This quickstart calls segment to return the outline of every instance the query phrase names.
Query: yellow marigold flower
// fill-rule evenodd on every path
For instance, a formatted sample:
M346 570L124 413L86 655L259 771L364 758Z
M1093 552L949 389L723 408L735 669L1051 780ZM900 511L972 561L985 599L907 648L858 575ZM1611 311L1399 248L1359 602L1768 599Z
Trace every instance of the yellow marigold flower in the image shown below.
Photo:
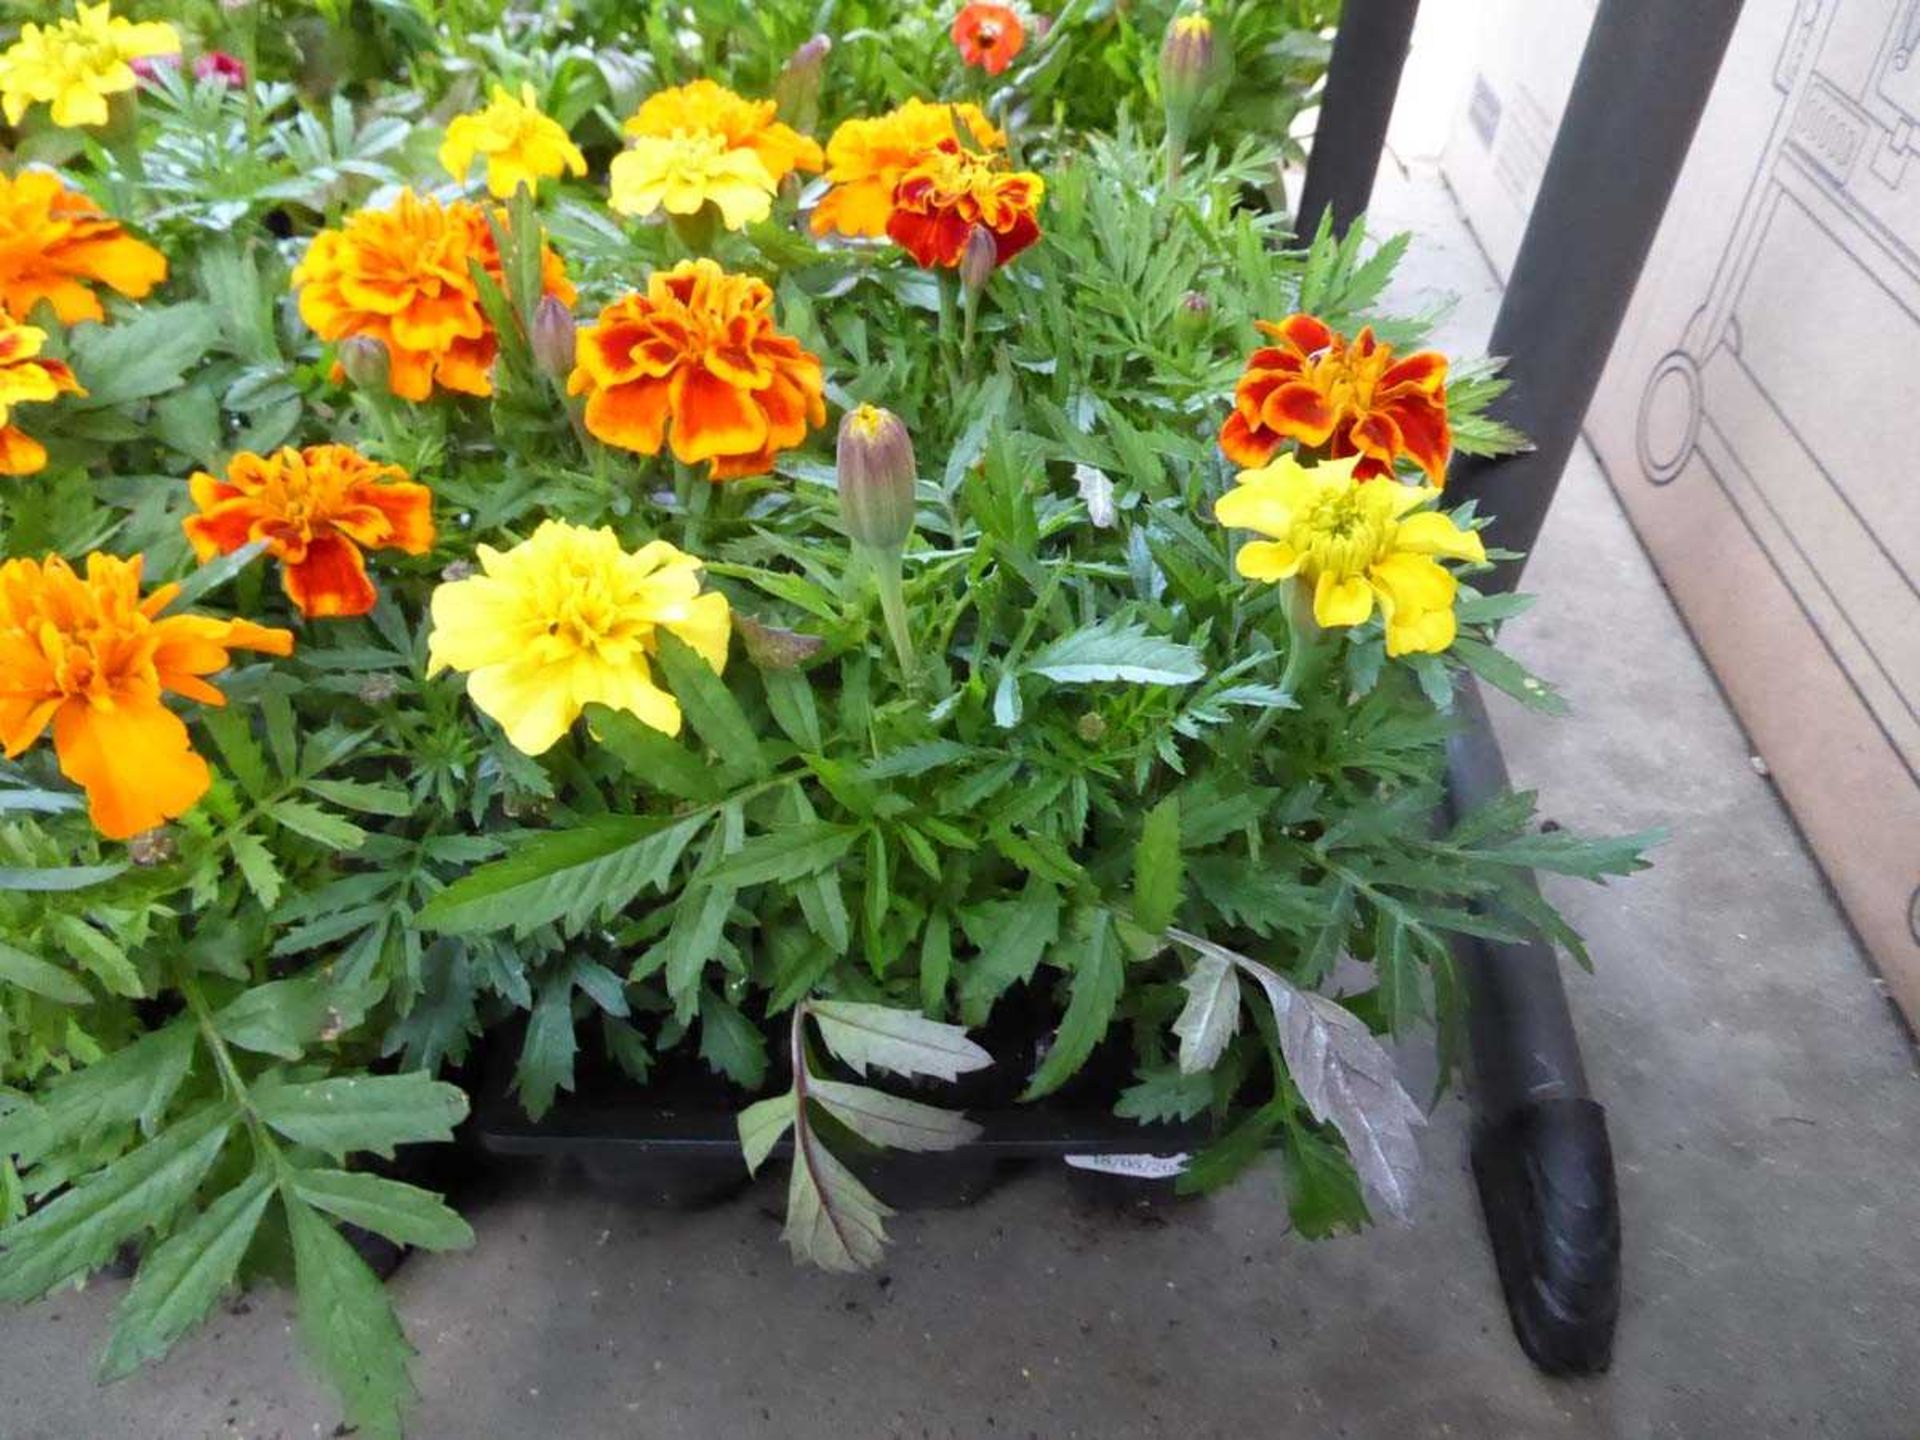
M625 134L637 138L670 138L679 133L719 135L727 150L751 150L759 159L776 186L795 169L818 173L825 163L819 143L776 120L777 104L771 100L748 100L707 78L662 90L648 97L624 125Z
M430 550L434 539L430 492L398 466L371 461L346 444L323 444L300 449L284 448L270 456L241 451L229 463L225 480L203 471L191 476L190 493L198 513L186 517L182 526L200 562L264 539L269 553L282 562L282 584L290 600L307 617L363 615L372 610L378 594L367 575L362 549L397 549L416 556Z
M446 206L408 190L402 192L391 210L357 212L339 229L318 232L292 276L302 317L323 340L335 341L358 334L383 343L389 355L388 385L394 394L413 401L425 401L436 386L481 397L492 393L490 373L499 343L482 307L469 266L474 261L498 282L504 270L485 210L464 200ZM543 291L570 305L576 295L557 256L542 244ZM504 228L507 215L496 209L495 218Z
M541 179L560 177L563 172L582 177L587 171L585 158L560 124L539 110L532 85L523 83L518 99L497 83L492 89L490 103L480 110L457 116L449 124L437 157L444 168L457 180L464 179L476 156L485 157L487 190L495 197L510 198L522 182L535 194Z
M643 454L658 454L670 436L674 456L687 465L710 460L712 480L766 473L777 453L802 443L810 427L826 423L820 360L774 326L771 289L759 278L729 274L702 257L650 275L646 293L631 292L605 307L595 324L580 331L568 393L588 395L583 422L603 442Z
M43 171L25 171L11 178L0 174L0 310L26 318L40 301L49 301L62 324L105 320L105 312L90 284L103 284L129 298L142 298L168 275L167 261L159 251L129 236L118 222L103 214L89 198L64 186L56 176Z
M844 121L831 138L825 152L827 180L834 186L816 206L810 221L813 232L877 238L885 235L894 209L894 190L907 172L964 128L974 147L989 151L1004 150L1006 138L976 105L935 103L912 98L885 116Z
M47 335L41 329L19 324L0 311L0 475L19 476L35 473L46 466L47 454L43 446L11 423L12 406L53 401L60 393L86 394L64 362L39 355Z
M629 554L613 531L547 520L528 539L504 552L482 545L476 550L482 574L438 586L432 597L429 675L450 668L468 672L468 692L476 706L500 724L511 744L528 755L542 754L563 736L589 703L622 710L668 735L678 734L683 719L677 700L654 680L651 664L662 629L688 644L717 674L724 669L731 630L731 614L724 595L700 592L699 560L658 539Z
M1439 498L1439 489L1356 479L1357 455L1305 468L1289 453L1260 468L1241 472L1236 487L1220 499L1214 510L1221 524L1255 531L1268 538L1247 543L1238 552L1237 569L1246 578L1276 582L1296 578L1312 585L1314 618L1324 627L1356 626L1368 621L1377 605L1384 619L1389 655L1442 652L1454 641L1456 580L1437 559L1485 561L1482 540L1438 511L1419 508Z
M60 556L0 562L0 745L9 759L23 753L51 725L61 772L86 790L90 816L102 835L121 840L189 811L211 784L207 763L193 751L185 724L161 702L166 691L218 707L225 697L203 678L227 667L231 649L243 648L284 656L293 649L291 633L238 619L160 615L181 588L167 584L140 598L141 559L90 554L84 580Z
M79 4L75 15L50 25L25 24L17 41L0 55L0 101L9 124L17 125L34 102L48 103L54 125L65 127L105 125L109 117L108 96L133 89L139 78L129 62L143 57L178 53L182 47L176 30L164 22L134 22L110 14L108 2L94 5Z
M695 215L710 203L718 210L727 229L736 230L769 217L777 183L759 156L751 149L729 147L724 137L716 133L679 131L668 137L641 137L610 162L610 207L622 214L644 217L664 209L669 215Z

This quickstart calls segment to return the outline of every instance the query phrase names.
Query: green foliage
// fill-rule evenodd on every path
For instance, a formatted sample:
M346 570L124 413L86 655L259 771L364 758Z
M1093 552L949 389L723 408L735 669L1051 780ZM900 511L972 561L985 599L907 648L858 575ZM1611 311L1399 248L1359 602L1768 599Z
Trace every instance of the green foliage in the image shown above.
M80 1279L131 1244L141 1259L102 1359L110 1376L163 1356L232 1287L292 1275L303 1340L362 1435L399 1433L409 1352L390 1303L338 1225L433 1249L469 1244L470 1230L438 1197L382 1173L381 1156L450 1136L467 1102L441 1075L486 1035L512 1045L517 1099L538 1117L603 1060L642 1086L659 1057L694 1055L735 1098L748 1168L791 1156L786 1237L797 1258L841 1270L877 1260L889 1211L864 1178L875 1151L964 1144L973 1126L923 1095L993 1059L967 1032L1012 1028L1034 1056L1028 1100L1131 1072L1116 1113L1205 1132L1184 1187L1204 1190L1277 1155L1294 1225L1319 1236L1406 1208L1416 1115L1377 1036L1435 1028L1446 1085L1462 1016L1454 937L1543 938L1584 960L1580 939L1527 881L1534 868L1595 880L1631 873L1652 836L1593 841L1536 825L1531 795L1508 796L1436 832L1452 697L1469 676L1548 712L1564 703L1494 643L1525 601L1461 587L1458 639L1441 655L1389 659L1380 622L1320 634L1289 623L1282 593L1240 579L1212 506L1231 480L1215 439L1259 321L1302 308L1411 346L1425 326L1377 312L1406 237L1293 235L1270 199L1325 61L1330 0L1219 0L1208 8L1234 58L1181 176L1165 182L1155 58L1174 0L1068 4L998 83L960 68L941 7L700 0L696 26L657 6L266 2L172 7L191 44L250 55L260 82L250 92L167 73L145 91L130 135L82 139L28 120L19 153L54 162L171 259L163 290L72 328L35 312L89 393L21 410L50 464L0 489L3 555L143 554L150 583L184 583L174 606L294 627L291 658L247 658L217 676L226 706L176 702L215 779L189 815L126 846L99 838L46 743L0 765L0 1297L25 1300ZM912 430L920 470L915 530L902 558L910 675L889 643L874 572L843 543L826 435L779 456L776 472L714 489L581 435L528 345L541 226L581 292L581 318L681 254L671 229L610 218L600 180L626 114L657 84L707 74L759 96L826 14L835 28L815 130L923 94L981 98L1047 182L1043 241L993 278L965 319L949 285L885 246L815 244L783 196L773 222L715 239L715 259L773 285L780 326L823 359L833 407L884 403ZM436 186L439 125L498 81L529 84L589 152L595 174L514 201L485 301L502 339L493 394L406 406L342 386L287 290L311 234L398 185ZM663 634L651 669L684 715L674 736L598 705L545 755L523 756L427 658L434 586L552 516L694 551L742 637L723 673ZM366 617L298 619L261 544L196 568L183 533L190 475L243 451L338 440L404 467L433 490L438 540L426 555L369 554L380 601ZM1522 441L1485 412L1504 386L1497 362L1460 360L1449 412L1461 453L1499 453Z

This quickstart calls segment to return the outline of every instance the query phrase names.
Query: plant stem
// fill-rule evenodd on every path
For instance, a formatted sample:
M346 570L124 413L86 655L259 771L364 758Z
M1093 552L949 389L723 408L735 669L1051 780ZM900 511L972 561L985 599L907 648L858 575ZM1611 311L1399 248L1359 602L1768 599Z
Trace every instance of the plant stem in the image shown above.
M675 489L684 517L681 548L690 554L699 554L704 532L704 522L712 497L713 484L700 476L689 467L676 461L675 470Z
M894 650L900 664L904 680L910 690L918 685L918 664L912 643L904 597L902 554L897 548L885 551L866 549L875 574L885 624Z

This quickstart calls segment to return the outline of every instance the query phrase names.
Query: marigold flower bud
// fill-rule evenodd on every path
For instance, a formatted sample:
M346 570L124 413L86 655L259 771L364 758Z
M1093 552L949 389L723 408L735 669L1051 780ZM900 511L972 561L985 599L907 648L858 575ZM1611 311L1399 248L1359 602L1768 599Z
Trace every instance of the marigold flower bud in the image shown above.
M1169 146L1169 176L1177 178L1181 156L1204 98L1216 79L1219 60L1212 23L1204 14L1196 12L1177 16L1167 28L1160 56L1160 75Z
M1103 717L1097 713L1089 711L1082 714L1075 723L1075 731L1081 739L1090 744L1098 743L1106 737L1109 727Z
M388 351L381 342L365 335L354 335L342 341L338 349L338 363L349 382L359 389L377 391L387 389L391 363Z
M993 232L983 225L976 224L970 227L958 267L959 278L969 293L976 294L983 290L990 280L997 265L997 246Z
M569 308L551 293L542 296L535 309L531 329L530 344L535 361L546 374L557 379L566 379L576 364L576 323Z
M128 840L128 858L134 865L145 868L166 864L178 857L178 843L164 829L156 827L139 833Z
M837 471L840 511L847 534L857 543L884 552L900 551L913 526L917 469L911 438L901 419L883 408L864 404L844 416L837 437Z
M832 48L831 38L824 34L816 34L795 50L776 79L773 90L777 113L804 134L813 130L818 120L819 98L825 61Z
M1200 291L1188 291L1182 298L1174 323L1176 331L1183 336L1194 337L1205 333L1211 325L1213 308L1210 298Z

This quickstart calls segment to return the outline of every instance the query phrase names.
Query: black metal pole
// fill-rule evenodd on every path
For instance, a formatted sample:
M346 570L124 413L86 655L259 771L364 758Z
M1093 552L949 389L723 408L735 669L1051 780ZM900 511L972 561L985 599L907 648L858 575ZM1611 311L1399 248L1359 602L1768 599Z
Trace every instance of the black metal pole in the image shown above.
M1345 0L1334 44L1295 223L1296 234L1310 237L1329 208L1335 232L1343 232L1368 206L1418 8L1418 0Z
M1449 475L1448 500L1478 499L1503 547L1527 551L1536 539L1686 155L1741 8L1741 0L1601 0L1488 348L1510 359L1514 382L1498 412L1535 442L1532 452L1494 460L1463 459ZM1553 1373L1594 1373L1609 1364L1620 1293L1620 1220L1604 1109L1590 1097L1561 977L1551 947L1464 939L1457 950L1468 991L1474 1082L1473 1169L1515 1333L1536 1364ZM1477 691L1467 688L1459 698L1464 727L1449 751L1450 800L1456 815L1507 787L1506 772ZM1513 561L1474 583L1495 591L1512 589L1524 562Z
M1528 551L1536 538L1612 347L1740 13L1743 0L1601 0L1489 342L1488 353L1509 357L1513 386L1497 405L1498 415L1528 435L1535 449L1496 459L1465 457L1452 468L1448 498L1477 498L1480 512L1495 515L1502 547ZM1475 582L1480 588L1512 589L1525 562L1510 560Z

